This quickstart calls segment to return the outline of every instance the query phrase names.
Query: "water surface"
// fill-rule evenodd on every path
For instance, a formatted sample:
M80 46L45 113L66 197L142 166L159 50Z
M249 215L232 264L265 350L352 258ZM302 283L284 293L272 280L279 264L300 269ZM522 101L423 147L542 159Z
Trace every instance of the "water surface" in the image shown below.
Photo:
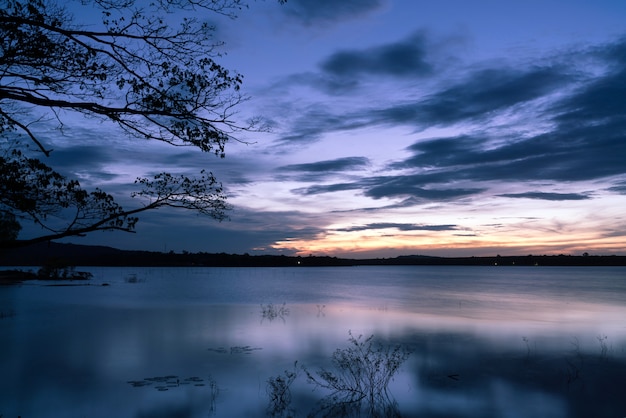
M83 268L95 274L88 286L51 286L44 281L0 288L0 417L230 417L297 416L337 414L337 409L320 410L329 393L308 383L302 365L314 375L321 368L333 370L332 356L336 349L350 348L349 336L372 336L384 347L401 347L412 352L389 385L387 412L394 417L626 417L626 268L602 267L367 267L291 268ZM284 370L298 372L289 387L289 404L279 411L272 407L268 381L286 375Z

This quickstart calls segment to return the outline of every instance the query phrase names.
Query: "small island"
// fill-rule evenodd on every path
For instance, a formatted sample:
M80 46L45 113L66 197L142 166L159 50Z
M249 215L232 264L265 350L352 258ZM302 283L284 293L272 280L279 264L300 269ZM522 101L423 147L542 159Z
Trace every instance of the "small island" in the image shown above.
M91 278L92 274L88 272L78 271L77 272L73 266L61 266L45 265L36 272L29 270L16 269L0 270L0 285L18 284L30 280L63 280L72 281L79 280L83 281Z

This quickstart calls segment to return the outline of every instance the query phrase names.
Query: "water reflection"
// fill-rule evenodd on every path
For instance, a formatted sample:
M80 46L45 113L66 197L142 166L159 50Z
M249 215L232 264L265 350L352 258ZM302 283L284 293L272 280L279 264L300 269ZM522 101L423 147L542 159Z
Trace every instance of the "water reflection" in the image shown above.
M626 383L626 368L623 354L605 357L600 350L587 352L564 342L562 349L554 349L540 340L529 352L525 344L518 351L491 344L488 340L450 335L446 340L456 340L457 344L440 341L443 336L415 338L417 360L412 369L413 376L420 379L414 411L422 411L428 416L489 417L511 416L534 417L606 417L623 415L626 408L626 402L618 393Z
M335 370L320 369L314 373L304 368L308 381L317 387L330 392L320 401L315 409L309 416L317 416L330 417L338 416L345 417L360 416L377 417L400 417L397 407L397 403L389 391L389 384L401 366L409 356L411 350L401 345L397 345L393 347L375 343L373 335L364 339L362 335L354 337L350 331L349 344L348 348L338 349L332 354L332 364Z
M626 417L626 293L613 292L604 303L599 296L588 298L585 290L562 299L546 296L545 288L533 295L531 286L525 286L523 295L506 294L506 279L444 287L440 278L430 289L420 281L417 289L408 281L392 285L395 270L389 270L384 290L377 275L367 286L346 288L340 298L288 297L291 284L300 280L282 269L274 287L285 292L276 298L285 304L258 305L272 297L244 295L245 303L216 303L212 298L223 281L209 281L206 276L190 279L151 277L140 285L125 282L126 271L116 281L107 275L97 276L112 286L61 287L47 288L28 286L0 289L0 373L0 415L6 417L205 417L241 417L370 416L494 418L501 417ZM257 289L250 284L273 280L245 270L248 282L235 279L226 283L234 290ZM461 287L487 290L450 297ZM298 291L306 292L314 278L307 276ZM376 363L390 372L367 372ZM441 301L446 308L432 307L427 300ZM394 362L387 362L396 347L401 347ZM368 340L357 335L376 335L368 349ZM611 278L614 288L625 275ZM316 291L333 286L315 286ZM333 271L323 270L324 278ZM353 330L354 342L347 331Z
M267 411L268 416L275 418L282 418L293 417L297 414L292 405L292 396L291 387L295 380L298 376L300 371L296 360L292 370L285 370L282 375L268 377L266 389L269 400Z
M291 370L286 370L280 375L267 379L267 391L269 398L268 415L275 418L292 417L297 416L297 411L292 402L291 387L302 370L306 376L307 382L325 394L308 413L307 417L401 417L397 403L389 390L389 383L410 354L408 348L398 345L393 347L374 342L374 335L366 338L362 336L354 337L350 332L349 347L339 348L333 353L331 362L334 369L321 368L314 373L303 366L299 369L297 360Z

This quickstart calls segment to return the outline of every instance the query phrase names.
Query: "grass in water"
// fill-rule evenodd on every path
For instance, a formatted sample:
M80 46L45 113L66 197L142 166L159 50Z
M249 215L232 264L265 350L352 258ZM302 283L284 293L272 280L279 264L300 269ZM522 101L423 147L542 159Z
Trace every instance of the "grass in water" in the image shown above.
M389 392L388 387L401 366L408 358L411 350L401 345L391 346L386 346L376 342L373 336L364 339L362 335L355 337L350 331L349 336L349 347L342 349L337 349L332 356L332 362L334 370L321 369L313 373L304 368L309 383L331 393L320 401L316 410L308 416L350 416L391 417L400 416L397 408L397 404Z

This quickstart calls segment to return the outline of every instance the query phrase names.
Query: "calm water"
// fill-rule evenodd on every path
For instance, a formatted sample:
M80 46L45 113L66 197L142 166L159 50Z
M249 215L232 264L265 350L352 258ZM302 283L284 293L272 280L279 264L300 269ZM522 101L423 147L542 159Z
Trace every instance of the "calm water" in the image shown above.
M332 353L355 346L347 340L351 337L375 335L373 349L398 347L411 352L388 386L388 397L378 399L374 409L364 406L362 417L372 410L395 417L626 417L626 268L518 267L419 267L263 268L83 268L95 274L88 286L49 286L42 282L0 287L0 417L189 417L340 416L342 393L333 400L328 391L309 383L301 365L316 377L320 368L339 374ZM276 397L267 381L289 381L289 390ZM297 373L290 381L285 371Z

